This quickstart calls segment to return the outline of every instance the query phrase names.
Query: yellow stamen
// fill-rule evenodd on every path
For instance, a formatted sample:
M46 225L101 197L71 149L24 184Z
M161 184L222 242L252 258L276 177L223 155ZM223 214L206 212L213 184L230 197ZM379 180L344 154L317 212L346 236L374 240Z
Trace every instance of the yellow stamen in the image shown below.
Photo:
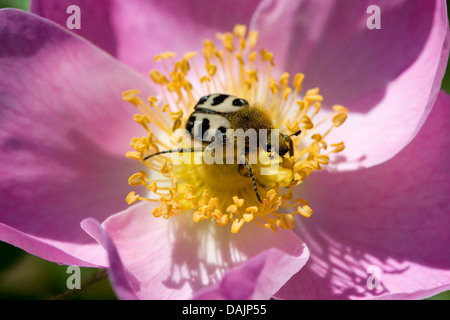
M144 169L130 176L128 183L132 186L143 186L149 196L140 196L133 191L126 196L128 205L140 200L160 203L151 213L156 217L170 218L182 214L191 214L194 223L208 223L212 221L221 226L229 225L233 234L245 229L245 223L253 223L276 232L278 228L291 229L295 226L295 216L311 217L312 210L308 202L294 195L294 188L305 180L313 171L320 170L330 162L330 156L344 150L343 142L331 143L328 151L327 135L334 129L342 125L346 119L348 109L334 104L332 113L325 117L321 117L321 105L326 101L318 88L309 89L301 96L305 75L299 72L292 78L286 71L277 79L273 77L274 55L266 49L255 51L258 35L256 31L248 31L245 25L236 25L232 32L217 34L222 46L218 46L211 40L206 40L200 55L195 52L186 52L179 61L174 61L175 53L166 52L156 56L154 60L162 63L163 71L153 69L149 74L150 78L161 90L159 97L149 97L146 104L139 96L139 90L124 91L123 99L134 105L139 112L133 118L144 130L145 136L132 138L130 144L134 151L127 152L126 157L140 161ZM274 127L286 130L285 134L292 134L294 156L272 157L260 155L258 163L252 165L262 203L257 200L251 178L239 174L239 164L208 164L194 161L203 154L196 152L172 152L152 156L157 152L187 147L191 140L185 134L175 138L172 134L178 129L183 129L199 98L212 93L226 93L248 100L251 105L264 110L273 123ZM279 208L283 208L289 213L278 213Z

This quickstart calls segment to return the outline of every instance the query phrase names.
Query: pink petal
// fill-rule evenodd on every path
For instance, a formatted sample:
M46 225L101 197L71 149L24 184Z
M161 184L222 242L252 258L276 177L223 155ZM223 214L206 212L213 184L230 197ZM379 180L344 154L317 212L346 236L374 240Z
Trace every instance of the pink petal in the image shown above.
M80 8L80 29L71 29L71 31L78 35L87 39L100 48L114 56L117 51L117 42L115 36L113 24L111 20L111 12L112 10L111 1L105 0L95 2L87 0L71 0L49 1L31 0L30 5L30 12L60 24L62 27L67 28L67 21L72 22L69 18L73 13L72 9L67 13L69 6L75 5Z
M308 257L309 252L300 239L292 231L280 231L276 233L250 224L245 226L237 235L231 234L229 227L219 227L208 221L196 224L192 222L192 217L187 213L167 220L153 217L151 213L153 209L152 204L141 203L109 218L102 224L106 232L114 244L121 260L117 265L112 259L110 273L118 279L125 279L120 275L125 275L128 285L118 280L116 285L122 287L131 286L132 291L125 291L126 295L134 294L141 299L188 299L194 296L201 299L228 298L268 299L294 274L302 268ZM243 284L240 289L229 287L238 280Z
M309 257L309 251L305 245L303 249L294 257L281 250L270 248L253 257L241 265L233 269L223 277L219 283L203 290L196 294L195 299L210 300L210 299L233 300L266 300L272 297L275 292L297 271L305 265Z
M107 250L110 267L108 273L110 281L118 297L124 300L133 300L137 299L126 277L125 271L122 263L114 244L111 239L102 227L98 221L92 218L88 218L82 221L81 226L87 233Z
M253 12L258 4L256 0L241 2L236 1L216 0L212 6L199 1L174 0L170 1L148 0L138 0L128 1L112 0L96 3L86 0L47 0L43 1L34 0L31 7L32 11L65 27L68 16L65 9L70 5L79 5L83 14L81 30L73 30L108 51L121 61L145 74L155 66L153 60L157 54L168 51L175 51L180 57L188 51L200 51L203 47L203 40L207 38L215 38L215 33L229 31L238 23L249 24Z
M135 171L134 162L125 158L125 153L130 150L129 141L133 136L143 134L133 120L133 107L122 100L122 91L133 88L143 88L143 92L151 92L145 79L139 74L118 63L109 56L86 41L39 17L17 10L5 9L0 11L0 90L1 94L0 107L0 239L22 248L37 256L60 263L93 266L106 264L105 251L80 229L79 224L85 217L90 216L102 219L126 207L125 197L130 190L126 179Z
M450 157L450 96L441 92L434 108L420 132L408 146L388 162L370 169L341 173L322 173L310 176L301 190L302 196L310 201L314 214L297 229L297 233L304 239L311 251L311 258L306 267L291 279L277 296L287 298L333 299L362 298L397 298L420 299L450 289L450 221L448 196L450 192L450 178L448 168ZM366 284L372 273L366 270L371 265L379 266L381 273L381 281L379 290L369 290Z
M252 22L252 28L260 31L260 45L274 52L277 71L291 73L302 72L306 74L304 88L320 87L325 108L337 103L346 106L350 111L347 122L329 136L330 141L345 141L346 148L336 168L342 170L370 167L388 160L405 147L417 133L434 104L446 67L449 50L449 28L445 1L395 1L389 0L376 2L381 11L381 30L369 30L365 23L371 15L365 12L374 1L327 1L299 0L295 1L264 1L258 9Z

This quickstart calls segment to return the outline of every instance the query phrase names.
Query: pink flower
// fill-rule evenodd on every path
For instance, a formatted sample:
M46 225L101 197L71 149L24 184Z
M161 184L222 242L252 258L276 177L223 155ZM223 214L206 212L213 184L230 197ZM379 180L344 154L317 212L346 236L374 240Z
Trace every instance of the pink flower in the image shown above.
M381 1L381 30L370 30L366 27L368 0L350 6L343 1L276 1L216 2L212 8L181 0L166 2L154 1L107 1L95 5L86 1L34 1L30 9L44 18L12 9L0 10L0 191L0 238L42 258L64 264L108 267L111 281L119 298L182 299L187 298L266 299L272 296L288 299L359 298L424 298L450 289L449 228L448 208L449 175L446 164L449 159L449 96L439 90L448 57L448 24L445 1ZM327 138L332 142L344 141L346 148L330 161L327 171L315 172L294 189L294 196L307 199L314 213L309 220L297 215L294 230L280 229L275 233L248 222L236 235L210 221L192 222L192 215L183 214L167 219L153 217L152 211L159 206L150 201L127 206L125 198L133 189L126 182L131 175L142 170L142 164L124 157L131 138L143 136L142 129L132 121L135 110L122 99L122 92L137 88L141 97L156 96L161 92L143 74L161 65L151 59L157 54L169 50L179 53L202 49L204 39L213 37L216 32L231 31L237 22L259 32L258 47L272 51L275 58L274 77L302 72L306 75L303 88L319 87L324 99L322 109L330 110L332 104L339 103L349 109L346 124L331 132ZM48 20L66 27L66 7L78 4L82 11L81 38Z

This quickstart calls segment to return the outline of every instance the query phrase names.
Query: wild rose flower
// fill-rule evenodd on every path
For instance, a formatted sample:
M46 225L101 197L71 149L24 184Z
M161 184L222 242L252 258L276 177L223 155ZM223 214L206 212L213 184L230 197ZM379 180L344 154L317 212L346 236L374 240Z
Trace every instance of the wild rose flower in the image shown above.
M352 4L305 1L292 3L263 1L235 9L220 3L206 12L185 2L159 7L152 3L136 2L125 8L114 2L107 23L101 27L109 37L100 37L88 27L83 35L122 61L144 73L158 65L146 60L158 53L174 49L180 58L182 91L191 103L176 103L161 73L150 73L160 88L83 40L42 19L14 10L2 10L0 20L2 43L2 100L1 239L49 260L70 264L108 267L115 290L120 298L267 298L274 295L281 298L358 298L362 297L421 298L449 289L448 235L447 172L442 164L447 158L448 96L438 92L448 53L448 30L445 2L387 2L380 5L384 18L382 30L368 30L365 24L367 3ZM228 92L267 103L278 101L270 116L292 133L301 127L304 135L297 138L296 165L286 167L301 184L294 187L272 176L287 191L269 190L264 201L272 209L257 225L258 202L242 193L219 198L228 205L216 205L217 196L198 192L183 180L204 181L206 175L191 176L182 166L169 188L170 203L132 194L124 181L143 185L154 193L160 190L143 175L160 171L171 176L172 170L143 161L154 136L161 140L179 119L184 124L191 104L204 93L210 93L208 82ZM199 48L217 31L226 51L231 36L237 44L226 63L212 62L206 50L217 48L209 43L198 57L183 54ZM58 4L35 2L32 7L39 13L58 22ZM381 270L380 289L367 288L367 267L375 265ZM202 54L207 78L182 73ZM277 209L291 198L296 199L295 212L308 216L310 206L315 211L309 220ZM238 66L244 60L242 77L214 78L229 72L232 61ZM80 2L83 12L99 14L108 8ZM308 164L326 164L330 156L329 172L310 172ZM141 107L140 116L119 100L123 91L127 100ZM101 222L108 216L127 207L123 200L127 194L130 203L140 197L143 201ZM346 113L343 107L332 108L333 102L344 105L349 109L347 122L335 130L327 130L340 124ZM144 26L164 22L159 28L132 29L133 21L140 21ZM81 226L108 251L108 256L77 226L86 217ZM186 210L186 202L197 201L194 197L204 197L192 206L206 210ZM187 36L172 42L166 30ZM227 34L236 23L250 25L244 37L242 26ZM138 161L123 158L131 143L137 153L127 154ZM306 150L315 161L304 163L301 151ZM299 72L306 74L302 88L321 88L308 91L296 87L303 76ZM253 50L252 31L258 31L258 41ZM134 119L150 131L144 131L127 119ZM335 144L338 157L333 157L329 141ZM269 88L270 99L264 100L263 87ZM342 12L356 14L342 22ZM307 119L301 113L307 104L310 108ZM211 11L220 13L223 20L215 19ZM224 216L228 217L228 226L220 226ZM259 60L252 65L255 51ZM251 181L247 180L249 191L253 191Z

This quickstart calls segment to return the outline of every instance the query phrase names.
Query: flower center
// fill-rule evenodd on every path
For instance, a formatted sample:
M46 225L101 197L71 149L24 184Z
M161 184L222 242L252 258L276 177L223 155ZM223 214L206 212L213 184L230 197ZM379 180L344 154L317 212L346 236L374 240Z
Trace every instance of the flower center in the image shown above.
M307 201L293 196L293 188L303 182L309 174L328 164L330 154L344 150L343 142L332 144L330 149L325 139L332 129L339 126L345 121L347 109L339 105L334 105L332 114L320 118L322 97L318 88L308 89L300 99L304 74L296 73L291 82L289 73L283 73L277 81L273 76L274 59L272 53L266 50L255 51L258 34L255 30L248 33L244 25L236 25L232 33L217 34L217 38L222 41L222 48L217 48L212 40L205 40L201 56L196 52L187 52L181 60L175 60L172 51L155 56L155 61L161 61L164 71L151 70L150 77L161 88L159 97L149 97L148 103L141 99L138 90L131 90L124 93L124 99L136 106L139 112L133 119L145 129L146 135L131 139L131 145L135 151L128 152L127 157L140 161L143 165L143 170L129 177L129 185L145 187L138 195L134 191L128 194L127 201L130 205L138 200L153 201L159 205L152 211L154 216L167 218L183 214L192 214L194 222L211 220L222 226L230 224L232 233L238 232L244 224L252 222L274 231L278 228L290 229L294 227L294 214L310 217L312 213ZM222 134L210 139L206 138L206 129L213 129ZM232 135L242 129L245 136ZM248 132L254 133L254 141Z

